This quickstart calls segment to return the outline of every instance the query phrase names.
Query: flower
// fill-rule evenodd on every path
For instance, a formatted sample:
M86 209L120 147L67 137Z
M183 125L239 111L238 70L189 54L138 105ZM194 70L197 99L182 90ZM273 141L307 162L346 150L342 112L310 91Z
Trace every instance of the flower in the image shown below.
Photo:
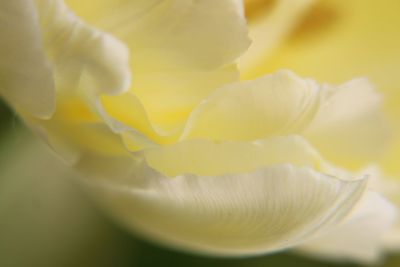
M367 212L379 212L381 219L377 235L390 228L395 217L395 207L379 195L367 189L365 175L343 170L341 163L357 158L357 167L366 164L382 147L382 140L387 136L385 120L380 110L381 98L366 79L355 79L340 85L322 84L298 76L290 71L281 71L248 81L240 81L236 61L248 48L247 26L242 2L234 0L201 0L97 1L91 4L73 0L67 1L77 16L60 0L16 0L2 3L0 32L5 40L0 46L4 59L0 64L2 82L0 91L28 125L44 138L61 157L86 175L82 180L103 206L128 228L166 244L197 252L220 255L247 255L277 251L298 245L340 227L351 211L363 210L365 201L375 204ZM289 27L277 24L275 39L280 41ZM9 25L18 25L18 30L10 29Z

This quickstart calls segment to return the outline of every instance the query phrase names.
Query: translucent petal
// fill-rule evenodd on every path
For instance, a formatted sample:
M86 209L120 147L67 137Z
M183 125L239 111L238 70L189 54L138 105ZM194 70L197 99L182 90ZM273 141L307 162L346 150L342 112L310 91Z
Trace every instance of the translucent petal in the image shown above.
M275 74L269 75L255 80L231 84L221 88L200 104L193 112L190 117L182 138L187 139L204 138L214 140L251 140L263 138L270 136L297 132L310 120L317 105L319 86L310 80L305 80L288 71L280 71Z

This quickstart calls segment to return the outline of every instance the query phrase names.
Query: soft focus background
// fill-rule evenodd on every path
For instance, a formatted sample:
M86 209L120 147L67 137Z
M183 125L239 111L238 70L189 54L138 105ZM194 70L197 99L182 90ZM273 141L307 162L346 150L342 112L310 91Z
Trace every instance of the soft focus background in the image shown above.
M94 267L111 266L115 267L132 266L230 266L237 267L298 266L302 267L323 266L360 266L347 263L333 263L318 261L288 253L281 253L267 256L239 259L224 259L196 256L170 250L147 242L124 231L103 215L80 189L75 180L76 175L59 161L41 141L37 140L21 123L15 115L8 109L4 103L0 102L0 267L7 267L50 267L77 266ZM377 266L400 266L400 256L392 255L383 263Z

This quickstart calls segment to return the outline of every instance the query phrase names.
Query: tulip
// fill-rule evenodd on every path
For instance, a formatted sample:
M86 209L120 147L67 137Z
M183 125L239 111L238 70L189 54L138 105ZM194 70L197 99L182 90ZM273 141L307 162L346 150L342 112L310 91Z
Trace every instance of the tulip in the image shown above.
M390 229L396 217L396 207L378 193L379 185L369 189L367 176L373 176L380 183L376 173L364 168L382 149L382 140L387 138L389 130L381 108L381 97L367 79L355 79L337 85L317 82L286 70L244 81L239 78L246 75L247 70L238 71L237 61L242 54L241 62L249 61L248 70L253 64L254 55L264 51L258 40L254 39L255 50L249 46L248 29L243 4L237 0L163 1L126 0L89 2L52 0L5 0L1 2L0 32L4 40L0 45L3 60L0 64L1 83L0 93L32 129L67 163L85 175L80 180L97 202L128 229L167 245L204 254L240 256L274 252L294 247L305 250L317 240L343 228L355 217L371 213L375 218L370 235L375 240ZM311 2L305 1L295 5L287 23L281 16L288 7L287 1L283 1L262 25L272 29L272 42L264 47L269 50L279 46Z

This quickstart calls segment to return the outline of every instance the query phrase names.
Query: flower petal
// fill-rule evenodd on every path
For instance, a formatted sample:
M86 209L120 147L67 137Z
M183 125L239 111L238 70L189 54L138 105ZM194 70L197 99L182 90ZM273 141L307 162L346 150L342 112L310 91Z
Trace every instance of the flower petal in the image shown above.
M147 147L153 146L158 143L162 144L170 138L163 131L159 129L149 120L148 115L141 102L134 94L128 92L124 94L116 96L104 96L97 99L93 105L106 124L116 133L120 135L125 139L128 149L134 151L143 149Z
M307 168L300 168L289 165L276 165L251 173L216 176L205 176L185 175L168 178L152 170L145 165L135 167L130 178L108 180L90 179L86 180L89 187L96 192L97 199L128 227L164 243L188 250L217 255L243 255L270 252L290 247L304 241L319 230L333 225L342 220L357 201L365 188L365 180L344 181L319 173Z
M310 120L317 105L319 86L315 83L309 80L305 80L288 71L281 71L274 74L270 75L251 81L242 82L228 85L219 89L205 101L200 104L192 113L182 137L184 139L204 138L214 140L251 140L263 138L270 136L297 132Z
M386 148L384 140L388 139L389 130L383 113L380 109L381 97L366 79L356 79L341 85L336 86L325 84L319 85L311 80L303 79L288 71L280 71L276 73L253 80L228 85L219 89L193 111L181 139L195 139L202 138L214 140L254 140L278 135L295 134L303 135L316 147L323 157L336 164L349 168L356 169L374 159L378 159Z
M299 167L309 167L318 170L328 172L328 168L324 168L326 164L316 151L301 136L286 136L284 137L276 137L249 142L224 142L218 143L207 140L191 140L182 142L172 145L147 149L142 152L148 163L151 167L162 173L172 177L182 174L186 174L207 175L207 176L249 172L272 165L289 163Z
M52 69L45 56L41 35L41 31L35 6L32 1L18 0L12 1L2 0L0 3L0 33L1 37L0 48L0 94L8 100L16 109L25 111L41 118L47 118L51 116L55 108L55 92Z
M79 89L87 90L91 92L98 93L116 94L127 90L130 85L129 53L125 45L109 34L100 31L86 24L68 9L62 0L36 0L36 5L38 10L44 44L48 56L55 70L56 84L58 91L66 91L70 94Z
M145 73L134 73L136 74L132 90L138 97L145 108L149 118L153 124L163 132L173 135L177 132L181 131L191 111L205 98L217 88L226 84L239 80L239 74L235 65L232 64L221 68L209 71L197 70L193 71L189 69L180 71L169 71Z
M224 84L238 80L239 76L234 61L249 45L246 22L243 13L243 7L238 1L228 0L215 1L211 0L189 1L185 0L149 1L138 0L132 1L122 0L118 1L104 0L86 4L81 1L70 0L68 2L74 10L91 24L115 35L127 44L132 55L130 65L135 77L131 90L143 104L149 118L155 126L165 132L173 132L182 127L192 109L212 91Z
M382 245L384 235L389 233L397 216L397 209L387 200L378 194L373 192L368 192L354 209L350 217L344 223L329 231L320 235L303 245L295 249L301 252L318 257L329 258L340 261L349 260L367 263L375 263L380 260L384 248Z
M127 43L132 53L134 70L155 70L193 67L198 68L218 68L234 61L249 45L246 22L243 13L243 8L236 1L226 0L215 1L211 0L190 1L184 0L169 0L165 1L153 0L121 0L117 1L107 0L102 0L91 3L85 3L75 0L66 1L78 15L84 18L91 24L116 35Z
M130 92L116 96L102 96L97 110L105 110L100 114L108 113L108 116L114 120L140 132L157 143L170 143L173 141L177 141L182 130L185 122L191 111L202 99L196 91L201 91L205 92L204 88L213 89L227 82L233 81L236 75L232 75L232 66L214 72L194 73L169 73L142 75L136 78L134 83L146 84L147 93L145 97L140 99L137 95ZM159 88L164 88L161 92Z
M76 163L80 157L80 153L93 152L116 154L127 153L120 150L124 148L119 142L118 136L112 133L102 122L100 118L90 107L92 103L88 100L99 94L116 94L127 90L130 85L130 74L128 50L124 45L112 36L85 24L67 8L62 0L34 0L35 13L40 29L38 33L44 48L43 54L51 64L57 92L57 107L50 120L40 120L33 117L28 112L20 111L20 114L27 123L32 125L56 151L69 163Z

